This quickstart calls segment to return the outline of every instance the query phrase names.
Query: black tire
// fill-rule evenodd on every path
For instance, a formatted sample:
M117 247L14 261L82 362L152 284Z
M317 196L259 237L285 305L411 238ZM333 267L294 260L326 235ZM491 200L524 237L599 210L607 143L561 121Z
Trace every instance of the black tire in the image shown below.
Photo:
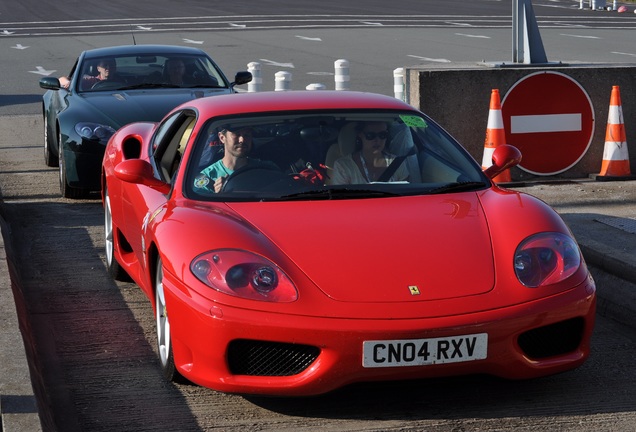
M172 343L170 331L170 325L165 300L165 294L163 286L163 268L161 259L157 259L155 273L154 285L155 291L155 308L156 325L157 345L160 363L164 376L168 381L181 383L188 382L178 371L175 365L172 347Z
M105 245L106 264L108 272L114 280L123 281L129 281L131 280L127 272L123 269L114 256L115 240L116 229L112 222L112 217L111 206L109 196L107 191L105 191L104 198L104 223Z
M88 191L86 189L71 187L68 183L66 173L66 165L64 160L63 151L63 146L60 134L58 132L58 156L59 176L60 190L62 197L72 199L79 199L84 198L88 195Z
M43 118L44 122L44 159L46 166L51 167L58 167L58 160L57 155L52 149L56 147L52 145L53 141L55 135L51 133L48 120L46 112Z

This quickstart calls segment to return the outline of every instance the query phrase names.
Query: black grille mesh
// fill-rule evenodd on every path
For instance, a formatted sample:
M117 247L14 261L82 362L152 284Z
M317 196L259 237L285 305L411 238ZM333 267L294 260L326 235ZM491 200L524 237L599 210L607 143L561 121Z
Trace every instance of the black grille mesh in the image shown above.
M576 350L579 346L582 340L585 324L583 318L575 318L531 330L521 334L518 340L519 345L526 355L531 358L538 359L565 354Z
M251 340L233 340L228 347L228 359L230 371L234 374L256 376L291 376L302 372L320 355L320 349L314 346Z

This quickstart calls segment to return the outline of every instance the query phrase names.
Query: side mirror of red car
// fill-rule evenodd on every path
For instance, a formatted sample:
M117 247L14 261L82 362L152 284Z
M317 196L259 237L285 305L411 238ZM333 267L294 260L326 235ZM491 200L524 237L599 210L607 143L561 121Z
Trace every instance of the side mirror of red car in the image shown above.
M505 144L499 146L494 150L492 158L492 165L484 171L487 176L492 179L506 170L519 164L522 158L521 152L515 147L511 145Z
M114 171L117 178L125 182L144 185L165 194L170 193L171 185L156 178L154 174L152 166L146 161L139 159L131 159L120 162L116 167Z

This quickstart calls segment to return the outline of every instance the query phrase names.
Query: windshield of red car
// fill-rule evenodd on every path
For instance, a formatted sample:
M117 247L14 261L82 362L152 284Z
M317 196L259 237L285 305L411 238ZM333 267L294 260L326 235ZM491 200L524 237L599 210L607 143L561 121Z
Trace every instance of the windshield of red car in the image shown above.
M199 132L196 144L188 159L184 195L201 200L278 200L355 199L371 197L394 196L481 189L490 185L481 168L465 150L433 121L417 112L381 112L377 111L324 113L316 112L252 116L210 120Z

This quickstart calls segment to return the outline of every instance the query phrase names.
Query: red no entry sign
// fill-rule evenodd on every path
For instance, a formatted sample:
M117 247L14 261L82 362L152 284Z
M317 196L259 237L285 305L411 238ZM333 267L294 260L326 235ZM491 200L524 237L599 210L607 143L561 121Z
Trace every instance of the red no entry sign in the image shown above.
M525 76L511 87L502 102L502 114L506 136L506 143L516 146L522 153L521 169L536 175L554 175L568 170L582 158L590 146L594 130L594 112L591 100L583 88L573 79L561 73L550 71L542 71Z

